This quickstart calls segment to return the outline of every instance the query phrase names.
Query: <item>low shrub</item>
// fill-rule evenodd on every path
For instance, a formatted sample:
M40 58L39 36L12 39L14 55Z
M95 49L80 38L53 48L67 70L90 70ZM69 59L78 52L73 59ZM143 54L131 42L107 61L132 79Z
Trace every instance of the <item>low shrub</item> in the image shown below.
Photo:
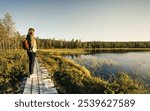
M25 52L26 51L18 50L12 50L10 51L4 52L0 52L0 79L1 77L0 82L0 93L19 93L20 91L20 85L23 79L27 76L28 64L27 56Z

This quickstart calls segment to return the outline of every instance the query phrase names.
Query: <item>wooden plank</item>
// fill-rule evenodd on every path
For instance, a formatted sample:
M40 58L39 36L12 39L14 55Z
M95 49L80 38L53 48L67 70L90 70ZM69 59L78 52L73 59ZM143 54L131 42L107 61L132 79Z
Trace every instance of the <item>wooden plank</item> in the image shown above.
M25 86L23 93L24 94L31 94L31 79L29 78L27 78Z
M39 84L40 90L40 94L41 94L47 90L47 89L44 84Z
M39 90L38 85L37 77L32 77L32 94L39 94Z
M44 92L42 93L45 94L58 94L57 90L55 89L57 88L49 88Z
M53 85L51 85L51 79L45 79L43 80L46 88L53 87L55 86Z

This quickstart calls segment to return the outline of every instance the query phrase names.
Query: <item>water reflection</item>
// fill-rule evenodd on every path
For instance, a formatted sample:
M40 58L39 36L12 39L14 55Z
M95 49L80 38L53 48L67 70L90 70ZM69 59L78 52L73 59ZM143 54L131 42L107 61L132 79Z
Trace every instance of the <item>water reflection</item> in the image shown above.
M116 74L123 72L125 72L132 76L132 77L137 79L145 83L145 84L149 84L150 82L150 52L141 52L137 51L139 52L116 52L118 53L107 52L103 53L103 52L94 53L86 55L78 55L64 56L66 57L73 60L79 64L84 66L90 70L93 74L95 76L97 76L107 80L109 80L115 77Z

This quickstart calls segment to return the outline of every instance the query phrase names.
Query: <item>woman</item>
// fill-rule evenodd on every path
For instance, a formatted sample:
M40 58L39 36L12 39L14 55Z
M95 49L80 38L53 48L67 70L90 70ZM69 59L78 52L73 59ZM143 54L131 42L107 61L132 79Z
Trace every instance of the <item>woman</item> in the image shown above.
M33 28L29 28L27 36L26 40L27 39L28 40L29 48L27 51L27 52L29 59L29 76L33 74L34 72L33 73L34 67L34 63L37 49L36 38L35 40L34 34L35 30Z

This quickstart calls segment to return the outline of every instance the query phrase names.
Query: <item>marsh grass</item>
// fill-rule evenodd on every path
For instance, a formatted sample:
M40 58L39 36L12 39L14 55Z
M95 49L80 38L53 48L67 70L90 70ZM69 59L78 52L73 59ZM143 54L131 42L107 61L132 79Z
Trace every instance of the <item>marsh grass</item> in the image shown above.
M63 48L65 49L40 49L37 51L42 52L48 52L54 55L72 55L85 54L89 53L89 52L83 49L78 48L80 49L67 49Z

